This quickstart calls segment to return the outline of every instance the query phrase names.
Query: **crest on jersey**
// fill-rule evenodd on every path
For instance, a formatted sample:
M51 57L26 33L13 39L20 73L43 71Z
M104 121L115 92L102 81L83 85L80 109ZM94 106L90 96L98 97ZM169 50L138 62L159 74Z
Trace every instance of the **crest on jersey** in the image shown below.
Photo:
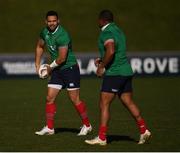
M49 45L49 46L51 49L52 50L56 50L56 46Z
M45 39L49 39L49 35L47 35L46 34Z

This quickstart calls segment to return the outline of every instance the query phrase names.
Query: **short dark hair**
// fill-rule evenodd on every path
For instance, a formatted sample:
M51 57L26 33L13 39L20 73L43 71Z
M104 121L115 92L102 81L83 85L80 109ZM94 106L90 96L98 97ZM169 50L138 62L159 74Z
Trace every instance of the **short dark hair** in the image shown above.
M114 19L113 14L111 11L106 9L107 10L102 10L99 15L99 19L102 19L109 22L113 22Z
M56 16L58 19L58 13L55 11L51 11L53 10L49 11L46 13L46 20L48 16Z

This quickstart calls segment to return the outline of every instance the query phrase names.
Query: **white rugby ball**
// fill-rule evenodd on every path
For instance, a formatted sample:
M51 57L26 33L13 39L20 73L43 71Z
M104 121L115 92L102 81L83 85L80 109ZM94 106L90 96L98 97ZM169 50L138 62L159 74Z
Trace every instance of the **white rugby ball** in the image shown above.
M42 64L39 69L39 77L43 79L47 78L48 76L47 66L50 66L47 64Z

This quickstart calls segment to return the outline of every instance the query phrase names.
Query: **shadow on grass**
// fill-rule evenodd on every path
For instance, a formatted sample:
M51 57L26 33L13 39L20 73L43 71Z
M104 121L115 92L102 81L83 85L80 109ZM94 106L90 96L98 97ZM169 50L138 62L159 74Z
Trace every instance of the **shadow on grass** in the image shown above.
M77 133L75 134L79 133L80 129L72 128L55 128L55 132L56 134L59 133L68 132L73 133Z
M127 141L136 142L136 143L138 142L134 139L128 136L122 135L107 135L108 144L109 143L110 143L114 141Z

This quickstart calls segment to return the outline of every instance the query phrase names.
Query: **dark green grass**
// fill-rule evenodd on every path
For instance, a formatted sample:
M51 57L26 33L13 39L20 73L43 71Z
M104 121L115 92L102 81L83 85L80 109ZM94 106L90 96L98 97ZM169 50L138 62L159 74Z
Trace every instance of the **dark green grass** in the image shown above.
M107 151L176 151L180 151L180 143L179 139L180 135L180 78L138 78L134 79L134 98L141 110L143 115L147 122L153 136L149 144L141 145L137 145L136 142L139 137L138 130L134 121L130 115L120 102L116 99L111 106L111 118L108 135L109 144L105 147L99 146L90 146L85 144L84 140L88 138L93 138L97 134L99 119L98 101L100 80L98 79L83 78L81 86L81 98L86 101L88 107L90 119L94 128L92 134L84 137L77 137L76 135L81 124L80 120L75 110L69 100L66 91L63 91L59 96L57 100L58 112L57 110L55 126L57 134L50 136L38 136L34 135L35 131L40 129L44 124L44 112L46 89L46 81L42 80L0 80L0 91L1 95L0 104L0 151Z
M61 23L70 33L72 37L74 50L80 52L97 51L97 41L99 30L97 21L99 12L103 9L108 9L112 10L115 16L115 20L122 28L126 34L127 38L128 50L135 51L180 50L180 45L179 41L180 37L180 19L179 21L180 11L179 7L180 1L178 0L151 0L147 1L143 0L105 0L101 1L93 0L67 0L63 1L57 0L33 0L29 1L19 0L0 0L0 19L2 22L0 25L0 35L1 33L0 42L1 42L0 49L0 53L32 52L34 51L35 45L41 29L44 24L44 16L48 10L57 10L60 15Z

